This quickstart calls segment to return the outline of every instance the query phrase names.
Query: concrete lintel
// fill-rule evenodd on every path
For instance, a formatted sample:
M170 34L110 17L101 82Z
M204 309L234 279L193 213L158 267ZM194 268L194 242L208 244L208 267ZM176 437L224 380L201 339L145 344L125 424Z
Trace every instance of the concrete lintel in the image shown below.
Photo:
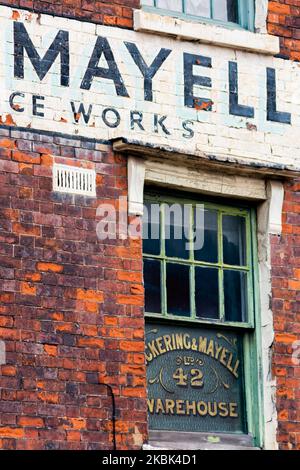
M208 23L200 20L196 22L191 20L162 15L144 10L134 10L134 29L138 31L168 36L173 36L179 39L215 45L222 47L232 48L238 50L244 50L257 53L269 55L277 55L280 51L280 45L278 37L266 34L266 28L263 24L262 18L266 7L261 3L259 10L259 14L256 21L256 27L258 32L254 33L243 29L239 27L232 29L219 25Z
M122 137L113 140L113 150L117 152L123 153L138 157L150 157L163 159L170 158L174 161L180 162L183 165L191 165L195 168L199 167L221 171L230 174L236 174L253 175L257 177L268 178L294 178L300 176L300 168L282 164L269 163L254 161L248 161L224 155L218 155L206 154L203 152L190 153L185 149L179 149L166 145L152 144Z

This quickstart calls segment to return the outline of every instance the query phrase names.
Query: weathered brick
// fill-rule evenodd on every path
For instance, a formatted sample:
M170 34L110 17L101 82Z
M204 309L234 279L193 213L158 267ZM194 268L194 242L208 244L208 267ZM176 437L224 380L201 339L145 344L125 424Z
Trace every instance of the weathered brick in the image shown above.
M54 263L50 263L40 262L38 263L37 264L37 268L39 271L43 271L47 272L49 271L57 273L59 273L63 271L63 266Z

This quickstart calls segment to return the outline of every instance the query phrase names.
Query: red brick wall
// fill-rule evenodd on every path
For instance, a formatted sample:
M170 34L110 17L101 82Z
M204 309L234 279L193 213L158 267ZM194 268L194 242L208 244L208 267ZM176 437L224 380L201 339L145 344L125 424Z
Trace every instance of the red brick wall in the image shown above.
M272 273L273 295L273 306L275 333L274 352L273 360L274 366L274 375L277 381L278 439L281 449L300 449L300 367L294 364L292 357L293 351L292 347L295 341L300 340L300 300L299 296L300 284L300 180L285 184L285 196L283 220L283 232L280 238L272 237ZM278 0L269 2L268 27L269 33L280 37L281 51L281 56L288 59L300 61L300 0Z
M285 184L285 197L283 219L283 232L280 238L273 236L272 241L272 269L273 303L275 338L273 354L274 374L277 384L278 434L278 441L281 449L295 449L300 450L300 366L293 363L293 344L300 339L300 299L299 295L300 285L300 180Z
M102 382L112 385L116 397L117 419L117 448L139 448L147 433L146 422L143 300L141 249L140 240L99 242L96 235L96 209L101 202L109 202L117 206L118 197L127 195L126 159L112 154L110 147L83 141L0 129L0 340L5 340L7 351L7 364L0 367L0 448L24 449L85 449L112 448L112 400ZM6 5L128 28L132 28L132 9L138 7L140 0L69 0L43 1L19 0L0 2ZM95 168L97 172L97 199L57 195L52 192L52 166L54 158L58 162Z
M53 1L45 0L1 0L0 4L13 6L37 12L63 16L66 17L80 19L107 25L128 28L132 28L133 8L139 8L140 0L58 0Z
M281 51L281 56L289 59L300 61L300 0L275 0L273 1L269 1L268 28L269 33L280 37Z
M6 342L7 364L0 367L0 448L11 449L112 449L112 401L101 381L111 385L116 396L117 418L117 448L140 448L141 435L146 436L146 393L144 355L144 333L141 247L140 240L100 242L96 235L97 216L96 209L101 202L117 205L118 197L127 194L126 159L112 153L109 147L89 142L40 135L36 133L0 129L0 338ZM54 158L55 154L55 161L95 168L97 172L97 199L52 193L52 165Z
M103 201L115 204L119 196L127 194L126 161L122 157L112 154L110 148L89 142L0 129L0 337L7 345L7 364L0 368L0 448L62 448L87 449L112 448L111 399L100 382L111 384L116 395L117 415L117 444L119 448L140 448L141 434L146 438L146 419L143 302L141 248L139 240L100 243L96 236L96 207ZM300 285L300 182L286 183L283 233L281 238L272 237L273 305L275 333L274 352L274 374L277 378L278 438L281 449L300 448L300 368L292 363L292 343L300 337L300 301L298 292ZM124 27L132 28L132 9L139 6L139 0L98 1L94 0L59 0L55 2L19 0L0 2L18 7ZM300 0L280 0L269 2L268 28L270 33L281 37L281 56L300 60ZM94 167L97 171L97 199L54 195L51 191L52 180L51 167L53 159L54 154L57 161Z

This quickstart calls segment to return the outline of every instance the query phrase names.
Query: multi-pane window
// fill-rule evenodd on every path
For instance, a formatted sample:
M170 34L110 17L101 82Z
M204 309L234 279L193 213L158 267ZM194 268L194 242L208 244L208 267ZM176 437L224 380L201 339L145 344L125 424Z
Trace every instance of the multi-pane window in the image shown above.
M150 430L168 432L182 432L230 434L230 439L236 439L237 446L241 435L248 446L261 445L260 420L261 398L258 381L260 367L258 348L260 333L256 297L257 287L255 219L255 209L210 201L200 196L193 198L188 194L171 195L167 190L158 192L153 188L147 190L143 220L143 245L146 333L145 353L147 368L148 408Z
M142 6L158 9L163 14L169 13L173 15L207 19L219 22L238 24L247 29L253 29L254 7L254 0L142 0Z
M143 235L145 298L145 313L168 318L188 319L196 321L251 326L253 317L253 306L252 291L253 277L251 247L251 219L249 210L197 201L186 201L150 196L147 200L144 221Z

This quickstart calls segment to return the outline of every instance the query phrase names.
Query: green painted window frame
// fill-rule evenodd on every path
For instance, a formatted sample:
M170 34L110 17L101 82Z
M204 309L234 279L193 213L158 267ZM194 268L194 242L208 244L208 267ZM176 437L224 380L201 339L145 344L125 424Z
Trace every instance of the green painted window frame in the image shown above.
M194 260L194 251L190 249L190 258L186 260L182 258L167 257L165 251L165 243L161 243L161 251L159 255L155 255L144 253L142 258L150 260L158 260L162 262L161 285L161 313L145 312L145 315L160 319L162 318L179 321L192 322L197 322L204 324L235 327L242 328L254 328L254 303L253 299L254 281L254 275L252 267L251 217L251 212L246 208L242 208L204 201L193 198L185 198L168 196L159 194L155 195L146 194L145 199L145 203L153 203L160 204L160 222L161 230L164 230L164 218L163 203L171 204L178 203L191 205L194 207L198 204L204 204L204 207L218 212L218 249L219 257L218 262L214 263ZM191 317L182 317L167 313L166 268L167 262L190 266L191 268L190 283L190 295ZM196 316L195 295L195 266L213 268L218 269L219 279L219 319L210 319L200 318ZM223 262L222 255L222 215L231 215L240 216L245 218L246 236L246 266L227 265ZM223 278L225 268L234 271L247 273L247 321L241 322L225 321Z
M250 321L246 323L228 322L221 322L213 320L205 320L201 318L191 318L168 315L145 313L145 320L149 322L166 322L170 321L177 324L191 324L216 328L222 328L237 329L243 333L243 349L244 383L245 403L247 427L247 433L253 436L253 445L262 449L264 444L263 395L262 354L261 347L262 342L261 329L259 283L257 240L256 208L231 202L228 204L220 202L212 202L196 194L192 194L191 197L182 196L179 190L174 198L174 195L170 196L164 190L154 189L145 190L144 202L147 203L151 202L160 203L166 202L171 203L177 202L191 204L203 204L207 207L221 210L223 213L237 215L246 215L247 219L246 237L247 249L247 261L251 266L251 277L251 284L248 297L248 300L251 295L251 305L248 313ZM147 255L143 254L143 259L154 259L152 255Z
M143 5L143 0L141 0L142 9L154 13L158 13L164 16L171 16L183 19L199 22L203 22L221 25L231 29L237 29L235 28L245 29L251 31L255 31L255 0L238 0L238 16L239 20L238 23L235 23L228 21L227 22L211 18L187 14L184 11L185 0L182 0L182 12L173 11L160 8L157 5L157 0L153 0L153 6ZM211 5L211 11L213 9Z

